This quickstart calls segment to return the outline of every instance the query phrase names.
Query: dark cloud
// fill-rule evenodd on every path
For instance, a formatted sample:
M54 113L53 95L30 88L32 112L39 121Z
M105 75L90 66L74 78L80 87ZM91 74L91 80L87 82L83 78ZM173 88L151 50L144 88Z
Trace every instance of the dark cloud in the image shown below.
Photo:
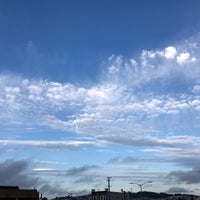
M0 163L0 169L1 185L15 186L15 185L20 187L21 188L28 188L26 189L36 188L38 191L46 196L59 196L65 194L67 189L64 190L62 187L57 184L52 183L48 184L47 180L40 178L35 174L30 173L31 171L31 167L34 163L30 160L7 160L5 161ZM86 170L86 166L84 169Z
M170 193L187 193L191 192L191 191L185 188L179 187L172 187L170 188L165 192Z
M79 183L77 184L84 183L89 183L97 181L96 180L96 178L91 176L85 176L83 177L82 177L74 181L76 182L73 183Z
M43 184L43 185L40 189L41 192L50 196L64 196L70 194L82 195L83 194L87 194L90 192L87 190L82 190L78 191L74 190L74 191L66 189L68 188L63 189L61 185L60 187L57 183L55 186L47 184ZM82 173L89 171L91 169L95 169L100 167L93 165L82 165L84 166L71 168L70 169L62 171L56 170L47 170L47 172L41 172L50 175L62 176L66 176L73 177L73 179L82 175ZM89 176L84 176L80 178L75 179L74 183L77 184L82 184L90 183L94 181L93 177Z
M23 188L32 188L39 184L39 178L35 177L30 177L27 172L28 172L30 165L30 161L28 160L15 160L17 161L11 160L7 160L1 163L0 164L0 170L1 184L4 185L17 185Z
M82 189L84 190L81 190L77 193L76 191L76 195L85 195L90 193L92 191L88 190Z
M187 138L171 137L162 138L162 139L151 136L144 135L143 137L133 137L133 135L129 134L115 135L117 134L111 134L108 136L104 136L98 137L101 139L108 140L111 142L119 144L134 146L145 147L177 147L182 147L187 144L188 146L188 142L189 142Z
M184 171L180 171L182 170L177 171L173 171L168 174L166 178L171 182L177 183L181 183L192 184L200 183L200 168L199 170L197 169L198 170Z
M66 195L67 192L66 189L62 189L62 187L57 184L55 185L43 184L41 188L40 187L40 192L45 196L53 196L51 197Z
M98 166L92 165L85 165L81 167L77 167L71 168L66 171L66 175L72 176L79 175L84 172L88 171L89 169L93 169L98 168Z

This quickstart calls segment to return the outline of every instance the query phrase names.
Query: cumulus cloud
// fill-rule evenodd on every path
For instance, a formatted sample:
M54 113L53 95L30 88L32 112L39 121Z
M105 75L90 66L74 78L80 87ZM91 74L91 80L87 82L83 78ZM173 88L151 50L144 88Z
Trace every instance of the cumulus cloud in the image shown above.
M191 58L190 53L186 52L187 53L182 53L177 56L177 63L182 64L187 63L191 63L196 61L196 58L194 57Z
M168 46L170 47L166 47L164 51L164 54L162 54L166 57L164 58L171 59L172 59L176 56L177 52L176 48L172 46Z
M166 48L162 50L158 50L154 51L153 50L149 51L147 50L143 50L142 54L141 55L142 61L142 65L147 65L152 61L156 59L163 58L165 58L167 60L171 60L175 58L177 54L177 52L176 47L172 46L170 46L166 47Z

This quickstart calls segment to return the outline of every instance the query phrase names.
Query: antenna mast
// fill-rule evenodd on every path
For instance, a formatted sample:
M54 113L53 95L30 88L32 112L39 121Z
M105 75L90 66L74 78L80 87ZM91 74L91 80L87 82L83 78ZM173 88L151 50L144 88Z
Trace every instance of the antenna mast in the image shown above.
M107 177L108 185L108 192L110 192L111 184L110 186L110 181L111 177Z

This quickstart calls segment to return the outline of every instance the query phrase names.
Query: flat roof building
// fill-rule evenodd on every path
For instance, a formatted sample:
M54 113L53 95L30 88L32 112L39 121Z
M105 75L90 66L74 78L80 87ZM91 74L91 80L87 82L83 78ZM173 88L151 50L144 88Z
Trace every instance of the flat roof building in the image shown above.
M122 190L121 192L115 192L109 191L106 187L105 191L96 191L93 189L91 193L91 200L130 200L130 196L128 192L127 194L126 192Z
M0 199L9 200L39 200L39 192L35 189L19 189L19 187L17 186L0 186Z

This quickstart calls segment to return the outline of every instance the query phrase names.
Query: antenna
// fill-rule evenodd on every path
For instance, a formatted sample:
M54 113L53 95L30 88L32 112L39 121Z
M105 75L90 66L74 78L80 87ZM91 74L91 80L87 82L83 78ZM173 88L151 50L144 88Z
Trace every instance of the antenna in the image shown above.
M107 177L108 185L108 192L110 192L111 184L110 186L110 181L111 177Z

